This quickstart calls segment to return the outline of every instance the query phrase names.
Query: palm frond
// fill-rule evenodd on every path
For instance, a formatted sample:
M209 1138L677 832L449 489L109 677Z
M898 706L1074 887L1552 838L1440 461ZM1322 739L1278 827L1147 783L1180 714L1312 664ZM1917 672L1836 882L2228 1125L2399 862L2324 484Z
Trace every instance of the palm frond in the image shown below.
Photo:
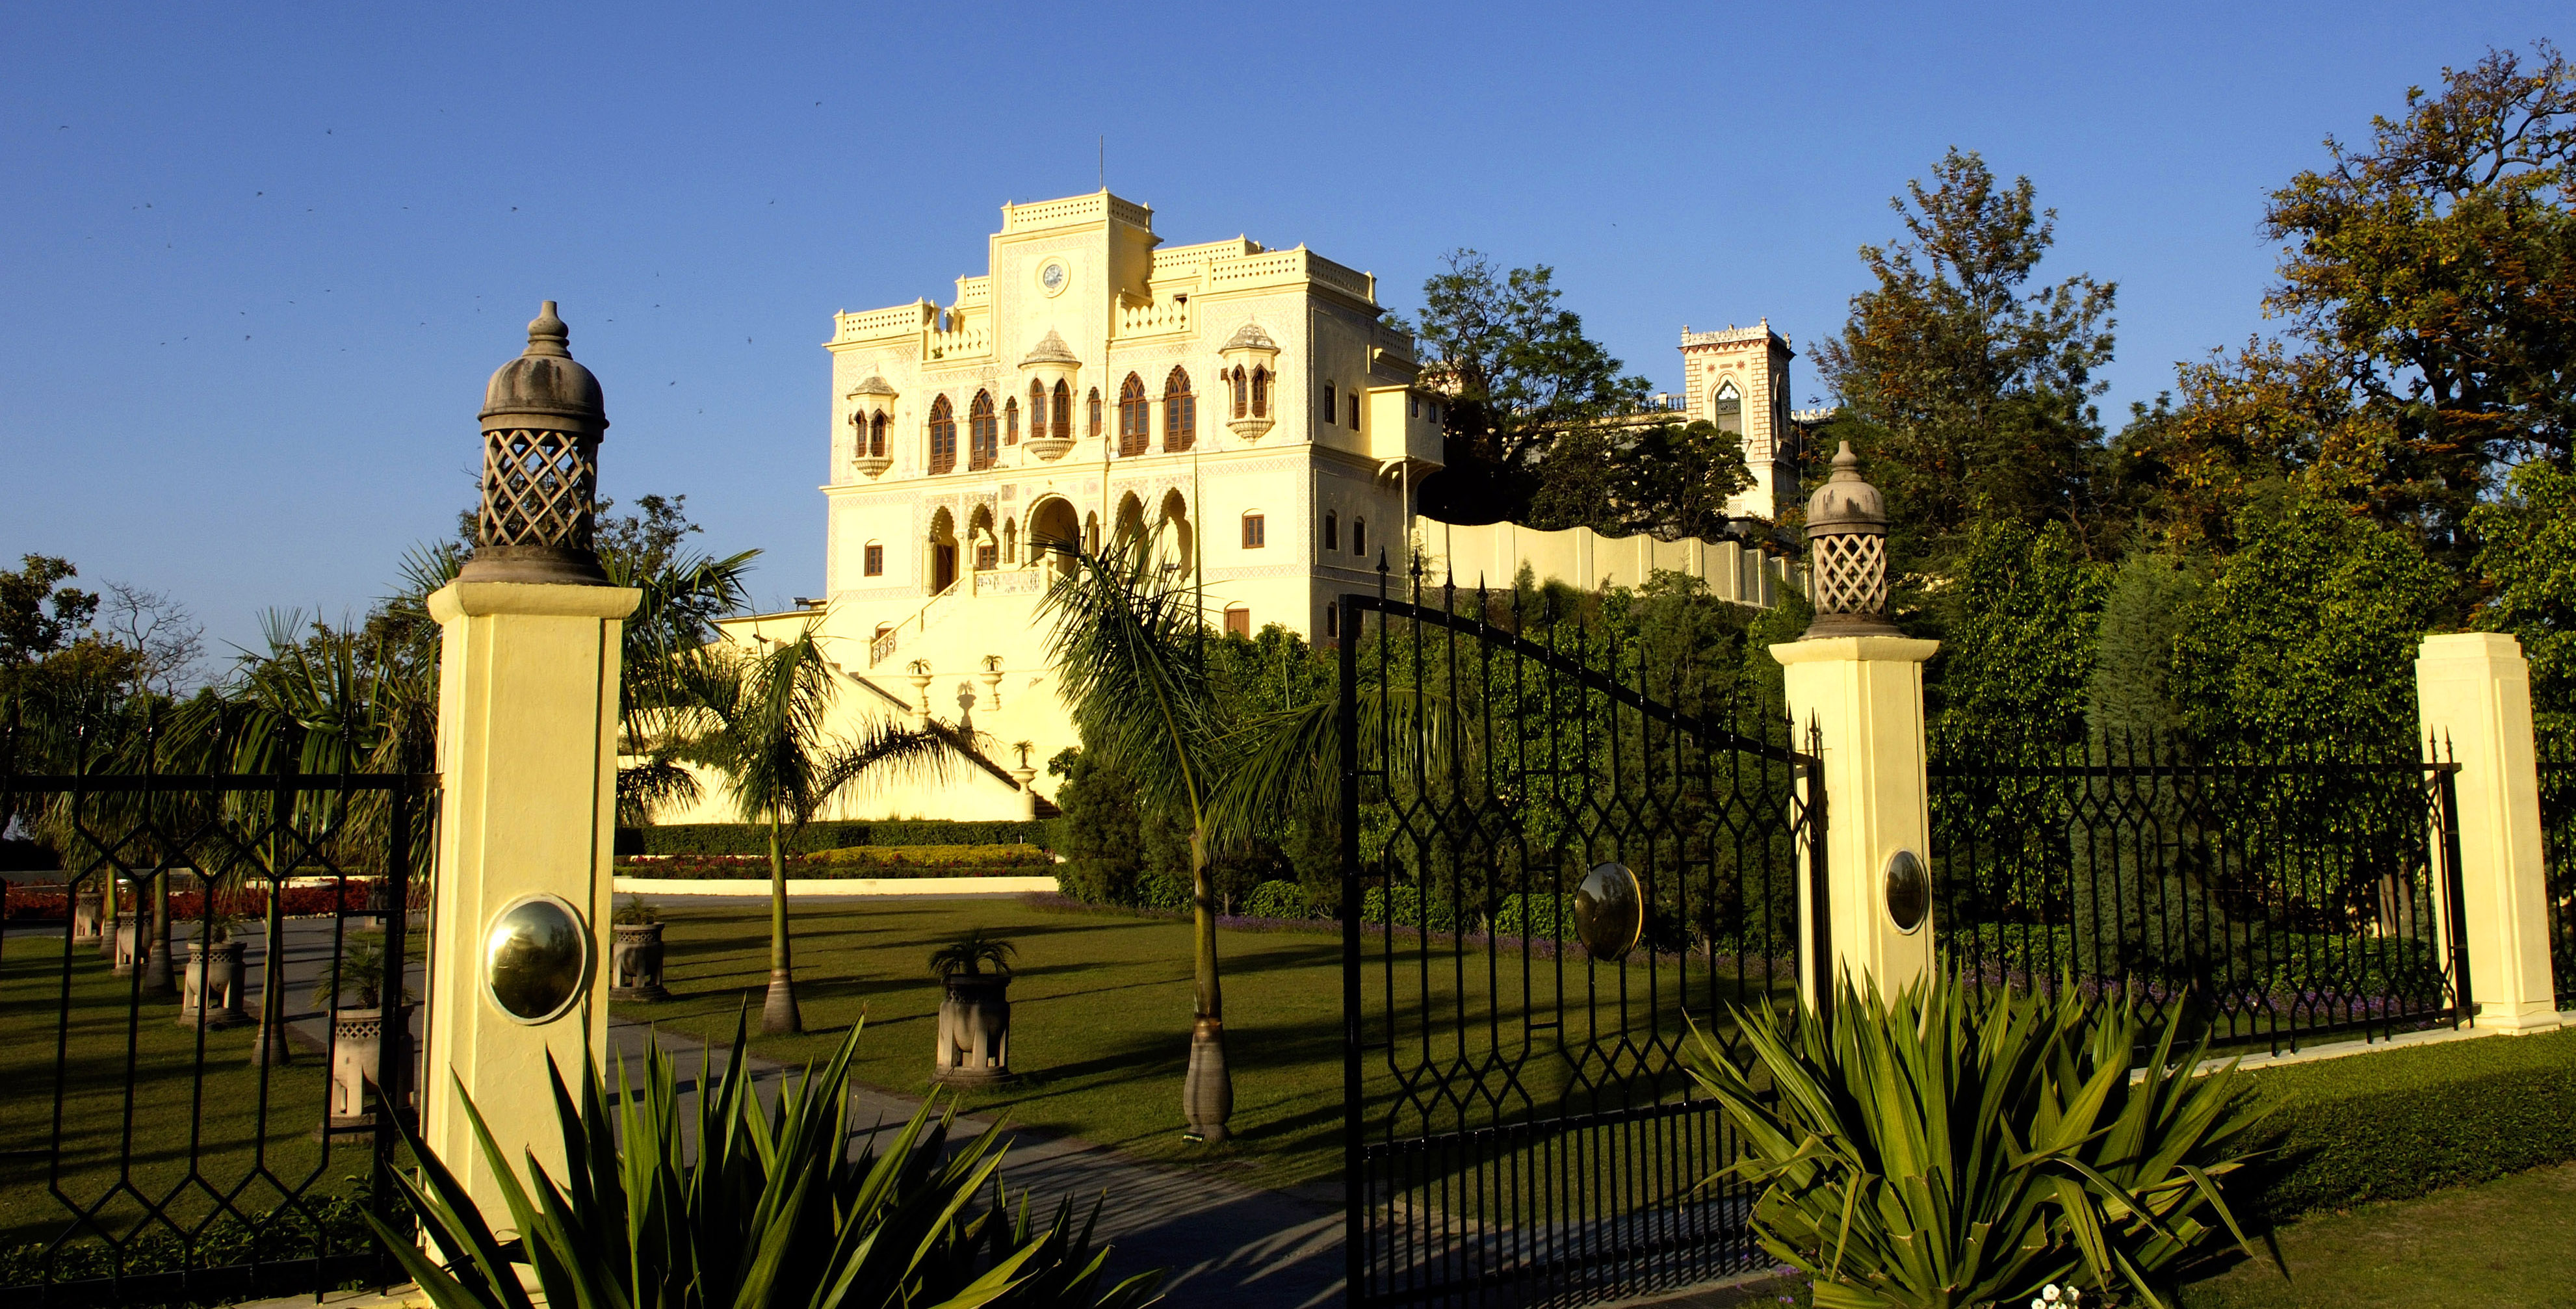
M1149 800L1203 817L1221 767L1221 722L1196 643L1205 636L1205 623L1193 593L1160 559L1149 534L1126 528L1095 553L1076 546L1058 548L1074 567L1048 590L1040 609L1050 623L1053 661L1085 748L1133 776Z

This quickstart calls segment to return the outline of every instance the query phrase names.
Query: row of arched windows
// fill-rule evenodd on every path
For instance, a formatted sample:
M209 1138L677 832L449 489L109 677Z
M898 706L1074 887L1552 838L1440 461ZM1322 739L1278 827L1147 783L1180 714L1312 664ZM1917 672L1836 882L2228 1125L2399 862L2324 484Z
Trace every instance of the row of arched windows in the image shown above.
M1248 373L1238 364L1226 377L1231 393L1233 418L1268 417L1269 399L1273 375L1264 367L1256 367Z
M1020 407L1016 398L1004 402L997 412L991 392L979 390L970 403L968 418L968 465L970 472L994 467L1003 444L1017 444L1020 438ZM1187 370L1175 366L1164 380L1162 450L1170 454L1193 448L1196 431L1195 396ZM1140 376L1129 373L1118 395L1118 453L1122 456L1143 455L1153 449L1151 402ZM1072 436L1073 406L1070 385L1058 380L1050 390L1043 382L1032 381L1028 395L1029 437L1067 439ZM929 473L944 474L955 470L957 462L957 422L950 399L941 395L934 400L927 423ZM1267 416L1272 378L1267 369L1244 370L1238 366L1229 376L1235 415ZM880 413L866 426L866 456L884 457L888 418ZM1087 395L1086 436L1100 436L1104 401L1094 388Z

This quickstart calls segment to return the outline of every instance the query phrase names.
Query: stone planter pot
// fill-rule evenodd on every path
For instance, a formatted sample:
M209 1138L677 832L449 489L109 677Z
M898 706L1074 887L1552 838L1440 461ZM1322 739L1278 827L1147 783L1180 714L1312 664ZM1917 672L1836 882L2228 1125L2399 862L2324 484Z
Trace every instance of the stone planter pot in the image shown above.
M75 895L72 924L74 944L98 944L102 935L103 896L101 891L92 889L79 892Z
M375 1114L368 1106L364 1085L378 1079L386 1026L392 1023L399 1042L408 1036L410 1017L417 1005L405 1004L386 1008L342 1008L333 1012L333 1047L327 1114L324 1126L317 1134L373 1130Z
M145 925L139 915L128 914L120 917L115 925L111 957L112 973L118 976L131 975L136 966L139 942L148 950L148 941L143 935Z
M178 1022L183 1027L223 1028L250 1021L242 1005L245 942L226 940L211 943L189 942Z
M934 1080L950 1084L986 1084L1006 1080L1013 1076L1008 1064L1010 1013L1007 991L1010 979L1007 975L952 973L945 978L944 996L938 1012L934 1066Z
M613 999L635 1001L657 1001L671 998L662 984L664 952L663 923L613 924L614 938L611 963L610 995Z

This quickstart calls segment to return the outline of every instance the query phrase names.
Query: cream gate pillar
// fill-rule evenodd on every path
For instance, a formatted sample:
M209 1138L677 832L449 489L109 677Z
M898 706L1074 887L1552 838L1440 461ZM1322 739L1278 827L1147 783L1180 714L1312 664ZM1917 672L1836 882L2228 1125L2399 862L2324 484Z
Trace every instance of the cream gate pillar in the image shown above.
M2547 916L2547 894L2528 665L2515 638L2498 632L2426 635L2415 663L2422 729L2434 743L2444 743L2460 767L2455 779L2463 922L2452 927L2463 935L2469 962L2469 990L2479 1026L2513 1032L2557 1028Z
M429 597L429 610L442 627L438 747L443 783L427 1025L429 1063L422 1073L422 1137L499 1225L509 1220L458 1093L470 1096L509 1160L531 1153L559 1178L564 1164L548 1072L550 1059L571 1083L606 1049L608 933L621 632L641 593L608 585L593 552L597 444L607 423L597 380L568 355L565 327L549 301L529 328L527 351L492 376L484 412L483 494L475 553L454 581Z
M1808 749L1810 724L1816 729L1826 800L1826 857L1823 869L1801 864L1807 881L1800 899L1802 953L1818 951L1814 886L1822 878L1831 966L1801 968L1802 998L1815 1005L1817 984L1840 978L1890 994L1926 975L1934 965L1922 664L1939 648L1936 641L1904 638L1887 618L1886 518L1880 493L1859 476L1857 458L1845 442L1834 460L1832 476L1812 496L1807 517L1810 582L1816 617L1800 640L1769 647L1782 666L1794 748Z

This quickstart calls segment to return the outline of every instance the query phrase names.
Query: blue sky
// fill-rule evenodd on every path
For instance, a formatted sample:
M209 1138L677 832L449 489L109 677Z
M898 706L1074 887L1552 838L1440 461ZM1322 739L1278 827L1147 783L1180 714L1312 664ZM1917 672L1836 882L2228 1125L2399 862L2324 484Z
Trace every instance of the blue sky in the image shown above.
M2276 5L1356 6L201 6L9 4L0 25L0 560L35 551L72 557L84 576L165 590L194 608L218 643L252 641L262 608L362 612L410 542L444 534L471 497L480 389L544 297L561 301L575 353L603 377L613 425L602 457L607 494L686 493L711 548L764 548L755 594L770 603L820 587L830 313L953 294L953 278L979 270L998 204L1092 190L1103 134L1112 189L1151 204L1175 244L1245 234L1376 272L1386 301L1408 312L1443 250L1474 245L1508 264L1547 262L1593 334L1661 387L1678 383L1675 333L1767 317L1801 346L1835 331L1863 276L1854 249L1896 231L1886 200L1953 143L2034 180L2060 220L2050 276L2082 271L2120 283L2119 349L2104 407L2115 416L2169 384L2173 363L2256 332L2273 256L2256 231L2263 195L2448 65L2566 32L2563 4ZM1821 391L1802 359L1798 403Z

